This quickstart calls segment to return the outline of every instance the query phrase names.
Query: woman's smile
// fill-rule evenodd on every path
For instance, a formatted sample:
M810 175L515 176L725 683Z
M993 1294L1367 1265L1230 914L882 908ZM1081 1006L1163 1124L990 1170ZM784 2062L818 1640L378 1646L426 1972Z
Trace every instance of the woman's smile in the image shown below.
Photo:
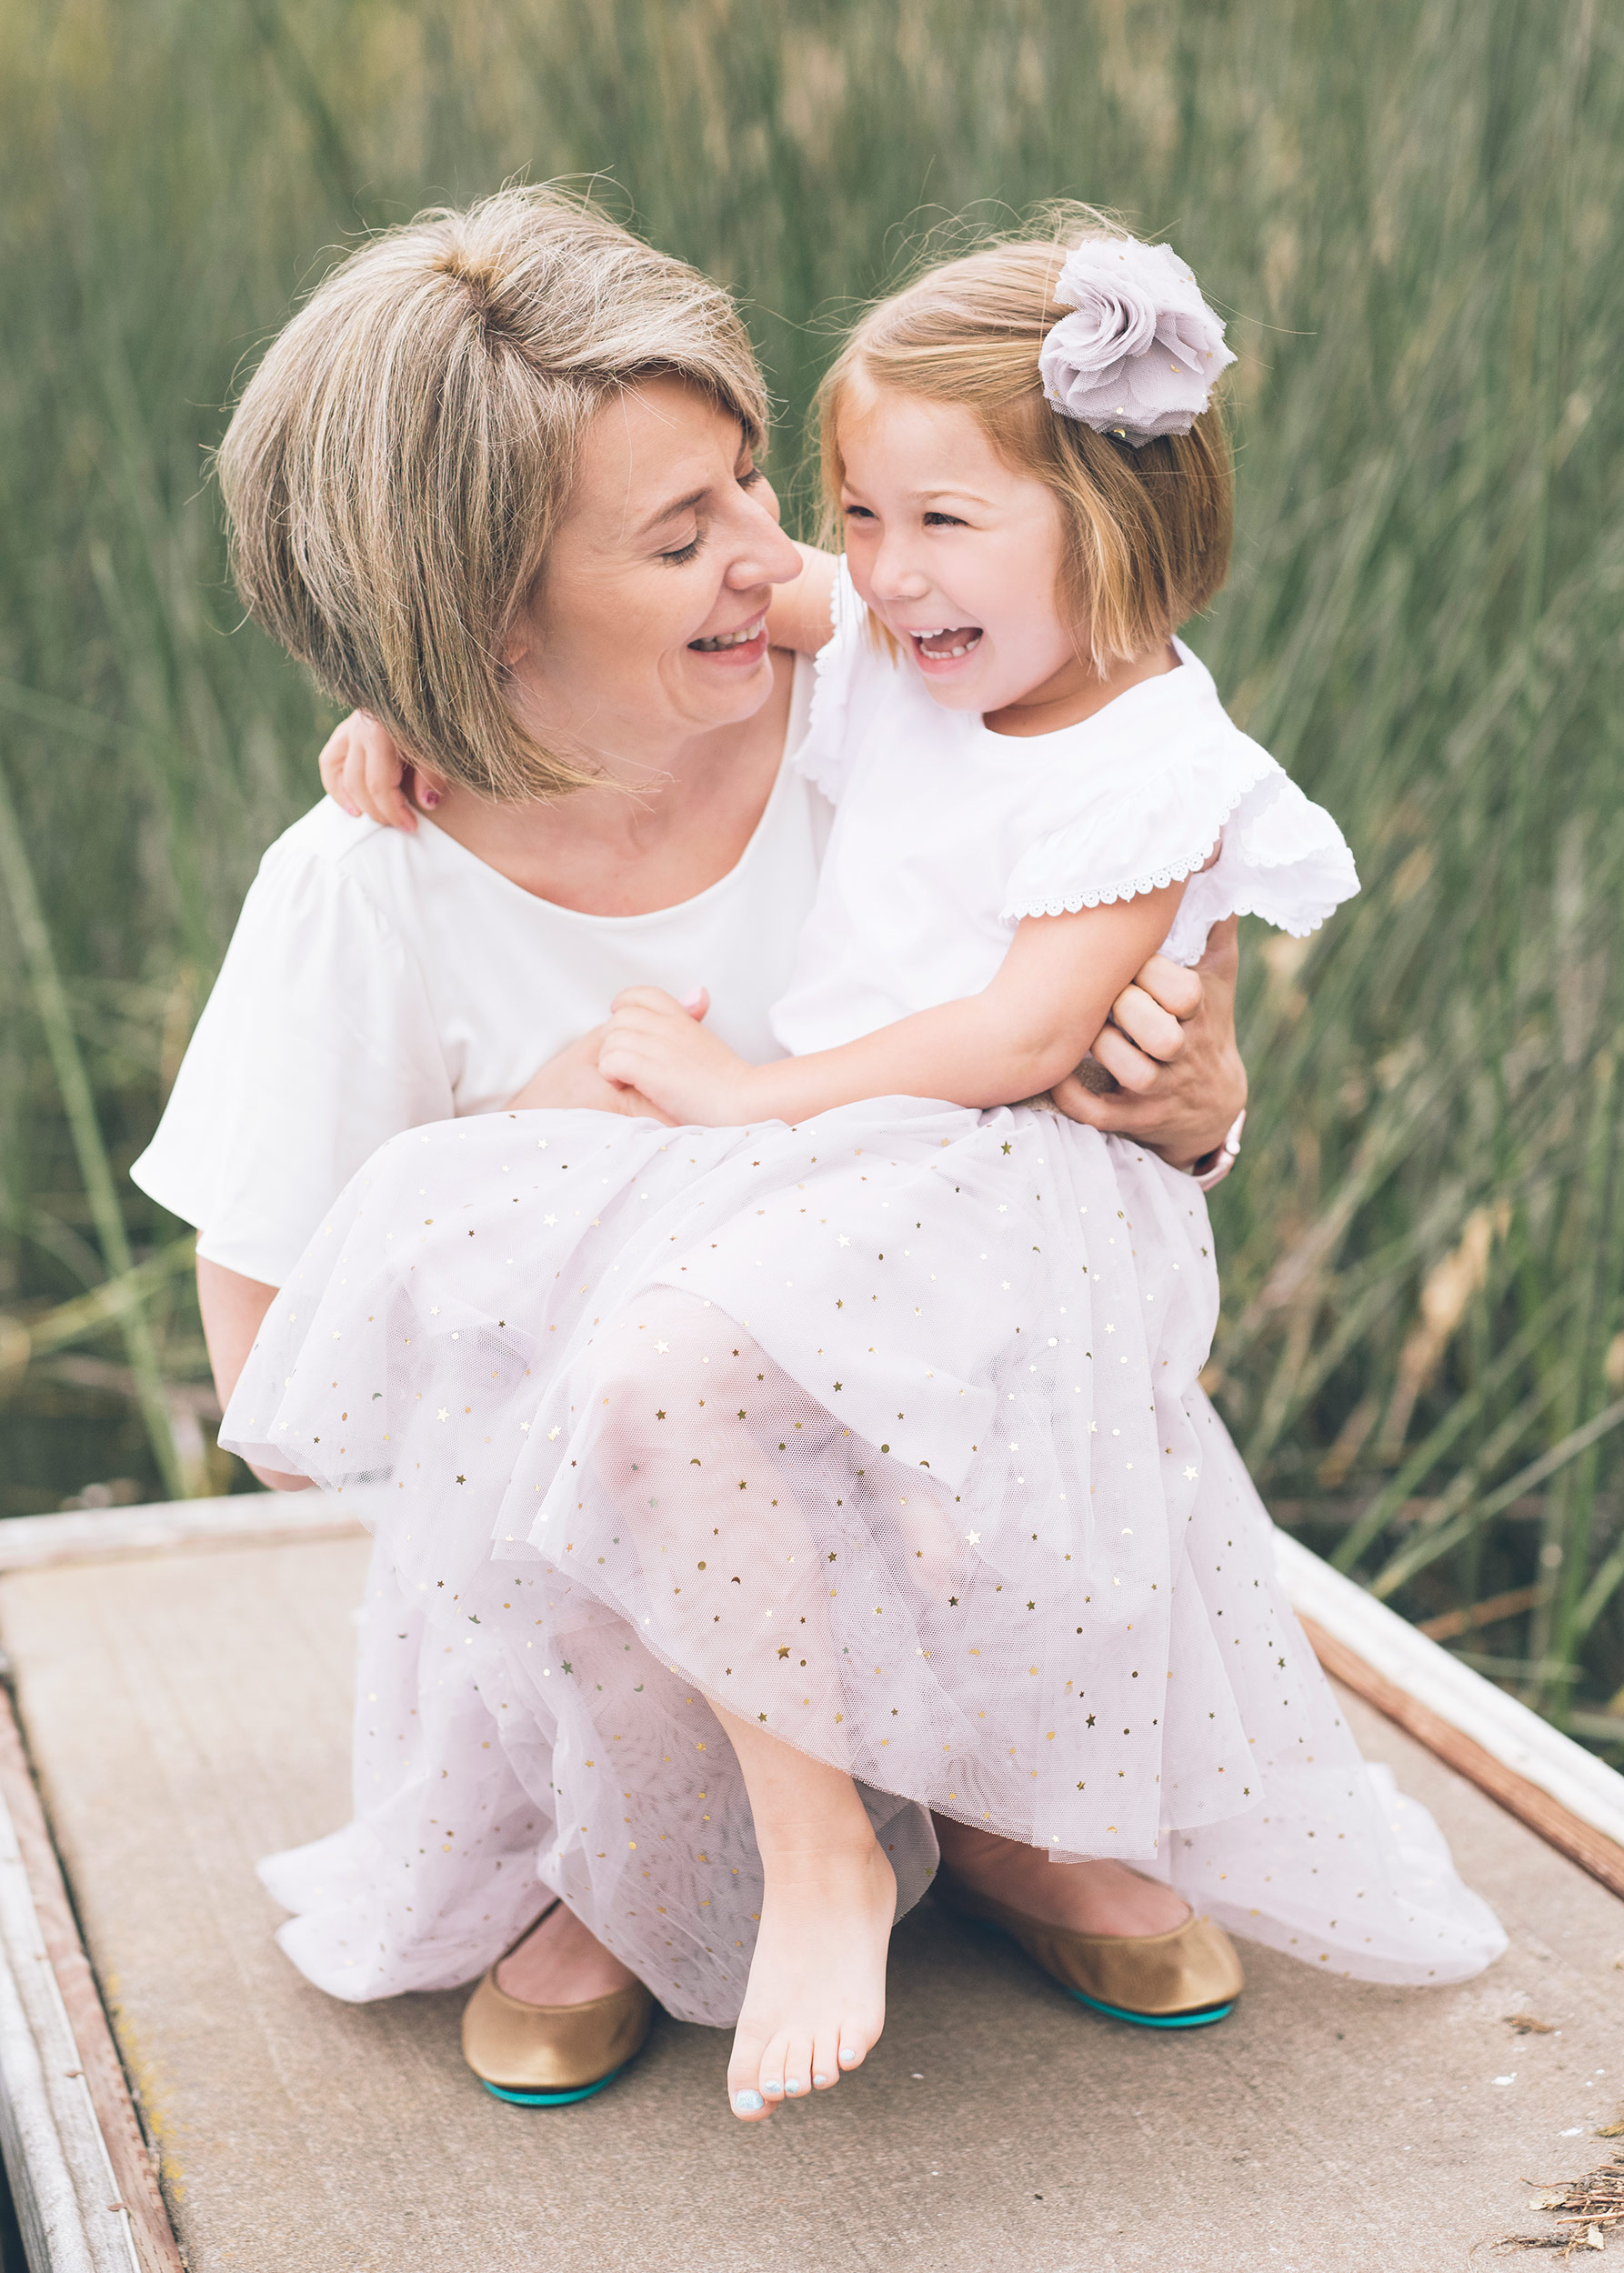
M767 650L767 616L763 610L747 623L736 629L706 636L688 642L688 652L721 662L727 666L752 665L759 661Z

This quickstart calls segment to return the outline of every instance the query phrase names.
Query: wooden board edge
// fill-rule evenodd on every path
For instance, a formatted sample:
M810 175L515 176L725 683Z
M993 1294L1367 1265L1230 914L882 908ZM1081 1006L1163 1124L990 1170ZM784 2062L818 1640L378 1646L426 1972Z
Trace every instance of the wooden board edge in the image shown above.
M142 2273L185 2273L185 2259L175 2237L73 1908L29 1761L10 1691L0 1684L0 1798L9 1811L45 1943L69 2022L94 2111L100 2127Z
M1301 1611L1298 1618L1324 1670L1408 1732L1449 1766L1620 1898L1624 1899L1624 1847L1569 1810L1539 1786L1504 1764L1483 1746L1370 1666L1356 1650Z

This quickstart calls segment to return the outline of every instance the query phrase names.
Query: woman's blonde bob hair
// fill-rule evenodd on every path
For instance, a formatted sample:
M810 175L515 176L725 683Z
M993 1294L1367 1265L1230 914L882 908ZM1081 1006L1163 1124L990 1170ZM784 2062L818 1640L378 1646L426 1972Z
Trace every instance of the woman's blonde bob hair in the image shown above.
M503 659L533 598L575 477L577 447L586 424L606 398L653 374L687 379L735 416L752 447L766 433L766 392L747 332L727 293L685 263L648 247L580 195L546 185L508 188L462 211L432 210L365 245L333 271L275 341L246 387L217 455L236 584L246 607L342 704L375 712L406 750L487 797L514 801L558 794L593 778L590 769L548 752L524 728L509 700Z
M1227 574L1232 531L1233 467L1222 409L1214 402L1188 432L1132 447L1051 409L1042 388L1038 356L1047 333L1068 310L1053 295L1067 252L1087 238L1124 234L1092 209L1065 205L1044 216L1053 234L1000 238L928 269L865 314L851 333L819 390L822 478L833 531L845 473L839 441L840 406L853 382L967 408L1006 462L1043 482L1058 502L1067 536L1059 607L1099 670L1145 653L1211 601Z

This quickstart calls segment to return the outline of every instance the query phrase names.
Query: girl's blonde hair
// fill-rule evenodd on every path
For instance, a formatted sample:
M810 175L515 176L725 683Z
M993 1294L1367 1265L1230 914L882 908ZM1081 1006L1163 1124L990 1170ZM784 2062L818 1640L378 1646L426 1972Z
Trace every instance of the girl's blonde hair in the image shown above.
M844 474L838 426L841 402L852 381L967 407L1007 463L1041 481L1058 500L1067 534L1059 606L1101 670L1143 653L1209 603L1227 574L1232 533L1233 466L1222 409L1215 401L1188 432L1131 446L1053 410L1045 396L1038 357L1048 329L1069 311L1053 295L1067 253L1087 238L1123 234L1091 209L1068 205L1051 211L1052 235L998 239L929 269L867 313L853 330L821 386L818 400L823 482L833 532Z
M605 400L649 375L677 375L734 415L752 447L764 439L767 401L748 335L727 293L686 264L647 246L583 197L545 185L508 188L460 212L436 208L373 240L335 268L271 346L245 391L216 460L229 519L232 569L246 607L341 703L376 713L405 749L493 799L558 795L594 777L588 768L543 749L514 714L503 660L534 595L573 483L582 432Z

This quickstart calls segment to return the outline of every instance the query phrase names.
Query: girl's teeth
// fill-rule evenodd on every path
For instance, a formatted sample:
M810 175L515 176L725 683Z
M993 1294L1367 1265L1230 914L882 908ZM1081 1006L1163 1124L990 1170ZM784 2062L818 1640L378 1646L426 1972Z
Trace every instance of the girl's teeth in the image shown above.
M911 635L917 643L922 655L931 660L945 660L961 657L973 651L978 646L981 633L977 629L968 639L946 648L934 647L927 643L945 637L947 627L932 631L917 631Z

